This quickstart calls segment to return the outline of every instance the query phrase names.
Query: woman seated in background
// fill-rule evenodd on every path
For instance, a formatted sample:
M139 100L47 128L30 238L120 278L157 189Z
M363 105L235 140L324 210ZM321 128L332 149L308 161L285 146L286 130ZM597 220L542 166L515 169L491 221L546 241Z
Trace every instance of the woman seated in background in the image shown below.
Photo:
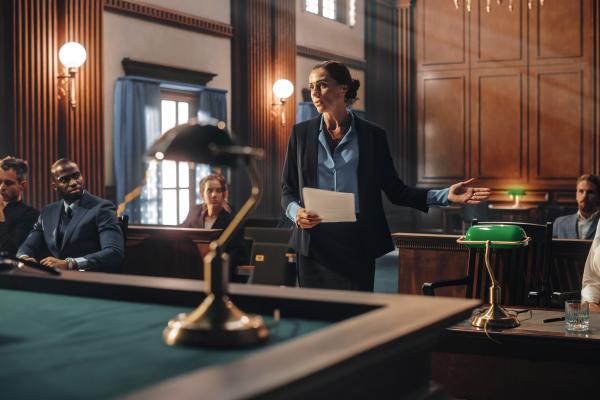
M180 226L187 228L225 229L229 224L235 215L227 201L228 195L227 185L223 176L215 174L210 174L201 180L200 185L200 191L202 198L202 204L192 206L186 219ZM224 250L230 255L230 281L238 282L241 280L237 278L236 270L244 254L242 229L240 229L231 239Z

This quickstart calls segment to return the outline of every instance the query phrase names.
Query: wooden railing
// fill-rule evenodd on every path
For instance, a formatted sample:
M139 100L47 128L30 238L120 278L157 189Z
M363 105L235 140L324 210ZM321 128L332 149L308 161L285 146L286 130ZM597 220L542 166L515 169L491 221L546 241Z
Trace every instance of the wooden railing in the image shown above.
M124 262L121 272L126 274L203 279L203 257L208 251L208 244L218 236L221 230L213 230L135 225L130 225L128 228Z
M468 249L456 243L457 235L418 234L414 233L393 233L392 237L399 252L399 258L398 289L399 293L414 294L421 294L421 287L424 282L428 282L460 278L465 275L468 261ZM553 239L549 269L549 288L551 292L577 291L581 289L581 284L584 265L591 245L591 240ZM443 296L464 297L465 289L456 287L439 290L435 293Z

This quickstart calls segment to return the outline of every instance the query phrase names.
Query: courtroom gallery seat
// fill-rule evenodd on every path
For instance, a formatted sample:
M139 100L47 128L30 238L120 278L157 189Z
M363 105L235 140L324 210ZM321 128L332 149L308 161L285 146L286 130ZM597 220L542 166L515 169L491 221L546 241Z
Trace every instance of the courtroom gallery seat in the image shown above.
M552 239L552 223L549 222L545 225L516 222L479 222L473 219L473 224L508 224L520 226L532 240L528 246L512 250L492 250L490 261L497 279L500 283L502 290L501 303L505 305L522 306L534 305L539 306L546 306L550 304L549 277L549 268ZM485 268L484 253L481 249L470 249L468 259L466 276L458 279L424 283L422 287L423 295L435 296L435 290L439 288L462 285L466 287L466 297L482 299L488 301L489 278Z

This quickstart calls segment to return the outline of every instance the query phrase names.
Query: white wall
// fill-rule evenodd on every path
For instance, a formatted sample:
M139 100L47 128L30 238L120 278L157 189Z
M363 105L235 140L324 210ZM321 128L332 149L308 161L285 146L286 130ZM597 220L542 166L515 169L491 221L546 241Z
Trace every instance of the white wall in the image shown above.
M219 74L207 86L228 90L228 116L231 116L231 66L230 39L218 37L162 25L105 11L103 24L104 78L105 169L106 185L114 185L113 172L112 126L113 116L113 93L116 80L124 74L120 61L126 57L136 60ZM145 2L172 9L178 6L178 11L206 18L229 23L230 17L230 8L229 1L219 0L145 0Z
M360 60L364 60L364 0L356 0L356 12L357 18L355 26L351 27L345 24L327 19L304 11L304 0L296 0L297 9L296 24L296 39L298 45L321 50L338 55ZM296 60L296 80L295 85L297 102L302 101L301 88L308 88L308 76L313 66L320 61L305 57L298 56ZM349 69L353 78L362 82L358 92L358 100L352 107L364 109L364 70Z
M357 18L355 26L351 27L349 25L327 19L318 15L308 13L304 11L304 0L296 0L297 5L296 32L297 44L300 45L320 49L347 57L364 60L364 0L356 0L356 12Z

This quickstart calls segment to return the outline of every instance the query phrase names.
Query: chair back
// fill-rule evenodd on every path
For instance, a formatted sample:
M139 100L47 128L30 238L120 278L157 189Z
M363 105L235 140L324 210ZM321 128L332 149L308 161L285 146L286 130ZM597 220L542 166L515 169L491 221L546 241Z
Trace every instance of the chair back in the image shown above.
M289 247L287 243L270 243L254 242L250 261L254 268L247 283L275 285L295 286L296 276L296 271L295 262L291 262L288 258L290 251Z
M591 248L592 240L568 239L555 239L552 240L552 255L551 262L549 266L549 288L551 292L572 292L581 290L583 273L586 261Z
M549 284L549 266L551 253L552 235L552 223L548 222L544 225L519 222L479 222L473 219L473 225L480 224L505 224L516 225L522 228L531 239L529 245L515 249L506 249L492 250L490 260L496 279L500 284L502 290L500 302L505 305L520 306L534 305L543 306L548 304L550 299ZM467 285L466 296L483 299L489 301L489 288L491 284L485 265L484 256L484 251L480 249L471 249L469 253L468 274L470 281ZM537 292L537 298L532 305L530 294Z
M128 215L123 214L117 217L122 231L124 241L124 245L126 243L128 231L128 223L129 219Z

